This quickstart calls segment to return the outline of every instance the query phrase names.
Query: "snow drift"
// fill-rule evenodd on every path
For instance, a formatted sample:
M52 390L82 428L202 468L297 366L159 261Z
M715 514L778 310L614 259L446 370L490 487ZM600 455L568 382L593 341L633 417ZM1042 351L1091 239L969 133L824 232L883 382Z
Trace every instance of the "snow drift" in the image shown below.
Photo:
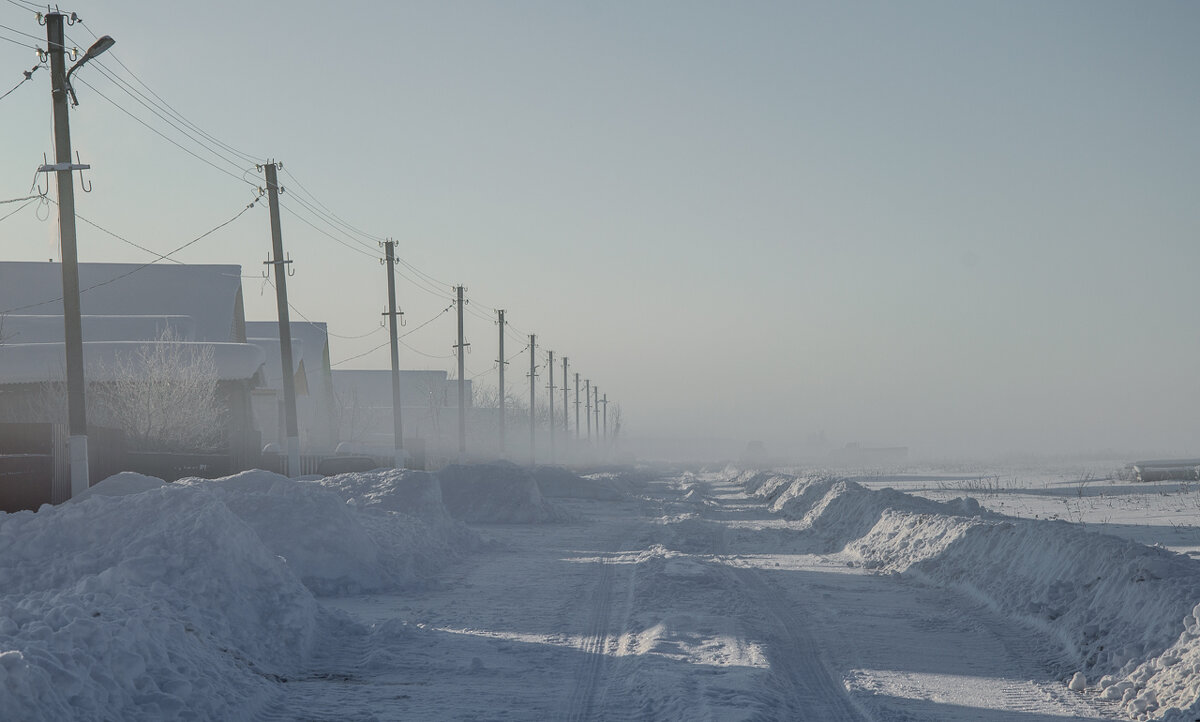
M562 467L552 466L539 466L534 470L533 475L544 498L569 498L592 499L607 501L621 501L629 495L614 479L607 477L582 477Z
M1068 659L1059 671L1076 686L1123 703L1131 716L1195 719L1200 702L1200 563L1185 556L1091 531L1066 522L1010 518L987 512L972 498L941 503L889 489L871 491L854 482L827 476L798 476L750 471L736 477L738 484L819 541L826 552L842 550L851 562L884 572L901 573L930 584L962 589L1015 621L1034 627L1055 640Z
M568 516L544 498L535 479L528 470L507 462L483 465L452 465L437 471L443 501L447 510L454 518L476 523L538 523L565 520Z
M254 471L216 480L187 479L171 484L129 472L109 478L69 504L0 516L0 709L5 719L40 720L169 719L190 716L205 719L250 719L279 692L281 681L302 669L317 637L353 624L323 608L314 595L401 588L420 581L479 543L477 536L451 517L441 504L438 480L419 472L378 472L300 482L268 472Z
M119 497L96 495L77 504L0 516L0 707L7 718L22 720L176 718L190 713L200 718L243 718L273 692L273 679L307 657L321 614L315 599L294 574L223 501L203 489L170 486Z

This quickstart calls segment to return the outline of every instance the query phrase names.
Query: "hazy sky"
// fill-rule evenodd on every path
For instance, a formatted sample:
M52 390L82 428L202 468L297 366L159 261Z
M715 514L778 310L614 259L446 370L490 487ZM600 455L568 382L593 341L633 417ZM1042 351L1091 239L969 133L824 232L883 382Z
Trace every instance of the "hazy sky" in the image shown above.
M83 49L100 33L117 38L111 53L188 120L248 156L284 161L284 187L300 184L331 211L369 234L395 237L400 256L436 280L424 291L403 277L398 288L411 329L446 308L455 282L468 288L468 374L494 385L495 307L620 403L631 435L764 439L773 452L823 430L832 443L908 445L915 456L975 453L1100 451L1198 455L1200 191L1200 5L1192 2L603 2L201 2L164 6L126 0L61 6L84 19L67 33ZM256 171L230 151L215 157L152 115L90 65L79 71L72 133L95 191L78 197L78 213L149 249L168 251L229 218L250 200ZM344 337L377 329L387 290L377 249L339 235L355 252L284 213L284 239L298 274L288 282L296 308ZM50 143L49 73L43 71L0 103L0 199L23 196ZM185 262L242 263L249 319L274 318L274 293L257 278L271 243L266 208L260 207L176 257ZM33 206L0 223L4 260L58 259L56 222L38 220ZM143 262L151 256L80 223L82 260ZM44 30L18 0L2 2L0 38L44 46ZM455 338L452 312L405 339L424 354L446 357ZM0 93L36 61L31 49L0 41ZM333 338L334 363L386 342L383 331L358 339ZM222 173L164 140L106 101L98 92L227 172ZM401 349L404 366L452 369L454 362ZM385 368L386 347L340 367ZM527 356L513 362L510 384L526 384ZM318 222L285 193L293 212Z

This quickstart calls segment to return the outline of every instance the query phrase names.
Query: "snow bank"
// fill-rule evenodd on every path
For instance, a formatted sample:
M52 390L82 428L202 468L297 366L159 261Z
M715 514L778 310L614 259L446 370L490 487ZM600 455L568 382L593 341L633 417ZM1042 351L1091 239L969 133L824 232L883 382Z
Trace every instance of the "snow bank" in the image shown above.
M1008 617L1039 629L1056 640L1071 660L1058 670L1077 687L1086 683L1091 692L1124 703L1130 715L1144 717L1166 714L1191 721L1200 707L1200 563L1179 554L1091 531L1066 522L1008 518L982 511L972 498L940 503L888 489L871 491L853 482L829 477L796 477L785 485L773 475L745 474L736 477L750 493L770 500L771 507L823 541L828 551L841 549L869 568L909 575L927 583L963 589Z
M350 507L363 511L359 518L367 532L404 570L403 576L419 580L430 577L467 552L481 547L484 541L461 521L452 518L443 502L440 482L436 475L423 471L401 470L381 470L367 473L349 473L318 480L312 483L339 495Z
M529 471L510 463L500 462L495 464L467 465L451 465L437 472L444 504L451 515L466 522L485 523L539 523L565 520L567 515L543 498L537 482Z
M69 504L0 517L0 718L24 720L199 719L251 719L279 692L279 684L302 669L318 634L343 633L351 622L322 608L313 595L397 588L420 581L478 543L478 537L446 512L436 478L424 473L383 471L299 482L265 471L252 471L217 480L186 479L172 484L127 472L103 481Z
M212 719L246 719L274 690L273 679L305 660L322 613L308 588L259 540L258 535L216 496L196 488L165 486L125 496L96 495L77 503L0 516L0 707L8 719L35 720L167 719L188 716Z
M535 469L533 474L543 497L554 498L572 498L593 499L607 501L620 501L626 499L628 495L613 478L606 476L582 477L562 467L550 466L540 466Z

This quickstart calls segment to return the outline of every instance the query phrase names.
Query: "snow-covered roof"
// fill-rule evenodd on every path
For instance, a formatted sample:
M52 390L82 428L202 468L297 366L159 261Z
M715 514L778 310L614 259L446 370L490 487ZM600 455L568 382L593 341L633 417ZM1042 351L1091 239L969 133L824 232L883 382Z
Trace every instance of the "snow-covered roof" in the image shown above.
M317 368L317 364L323 357L328 350L328 335L326 322L319 322L291 321L289 324L293 345L297 340L302 341L307 353L307 365L311 370ZM278 339L278 323L274 321L246 321L246 337L268 339Z
M239 265L158 265L99 263L80 263L79 270L82 314L103 316L182 315L193 317L197 340L222 342L239 341L238 334L242 332L241 269ZM62 316L62 264L45 262L0 262L0 315L12 314Z
M139 341L158 340L168 329L180 340L195 340L196 325L192 317L181 315L144 315L136 316L91 315L82 317L83 341ZM62 315L8 315L3 318L3 324L0 328L0 341L8 343L61 343L65 335Z
M65 355L63 343L30 343L26 344L0 344L0 385L46 382L65 378ZM249 344L196 342L171 342L180 344L184 349L199 352L203 349L211 349L219 380L226 381L241 381L253 379L263 366L265 358L262 348ZM142 347L156 342L132 341L128 342L87 342L83 344L85 378L89 381L110 381L115 379L122 369L137 364L138 352Z

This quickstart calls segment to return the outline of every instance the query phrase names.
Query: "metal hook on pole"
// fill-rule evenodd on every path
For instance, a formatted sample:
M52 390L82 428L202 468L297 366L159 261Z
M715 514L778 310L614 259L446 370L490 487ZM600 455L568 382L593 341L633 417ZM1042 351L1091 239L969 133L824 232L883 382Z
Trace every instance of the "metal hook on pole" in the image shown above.
M80 185L83 192L88 193L92 192L92 183L89 181L85 183L83 171L90 167L81 163L79 152L76 151L77 164L80 168L79 173Z

